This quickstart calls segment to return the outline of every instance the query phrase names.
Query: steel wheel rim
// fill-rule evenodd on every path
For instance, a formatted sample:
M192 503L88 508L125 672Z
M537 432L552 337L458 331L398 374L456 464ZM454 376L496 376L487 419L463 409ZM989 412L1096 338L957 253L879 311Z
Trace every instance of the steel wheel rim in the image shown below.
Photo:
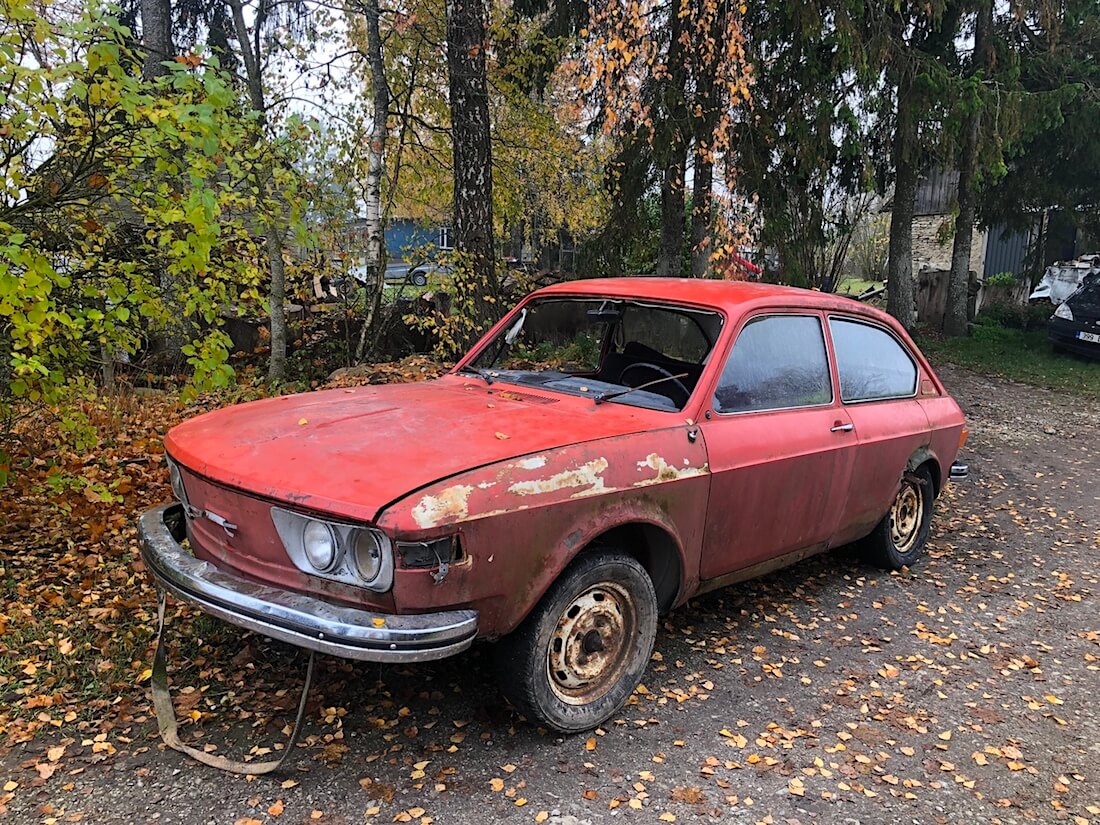
M891 539L897 551L901 554L908 553L917 542L924 521L923 493L918 481L905 479L892 505L890 515L890 527Z
M557 698L570 705L585 705L604 697L621 677L629 664L631 644L637 630L637 611L633 599L627 589L616 583L602 582L589 587L571 601L560 616L547 646L547 669L550 687Z

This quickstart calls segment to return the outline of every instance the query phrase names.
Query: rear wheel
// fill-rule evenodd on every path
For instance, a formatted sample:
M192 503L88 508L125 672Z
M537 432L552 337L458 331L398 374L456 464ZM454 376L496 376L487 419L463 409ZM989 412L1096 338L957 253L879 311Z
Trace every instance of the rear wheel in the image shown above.
M618 712L630 697L646 669L656 634L658 606L653 584L645 570L635 559L620 553L601 551L580 556L559 578L520 627L497 646L497 669L502 692L527 718L566 734L594 728Z
M910 566L922 556L929 537L934 499L934 489L931 475L927 467L923 466L914 471L905 473L898 491L887 513L871 533L861 543L861 548L868 561L885 569L898 569L904 566Z

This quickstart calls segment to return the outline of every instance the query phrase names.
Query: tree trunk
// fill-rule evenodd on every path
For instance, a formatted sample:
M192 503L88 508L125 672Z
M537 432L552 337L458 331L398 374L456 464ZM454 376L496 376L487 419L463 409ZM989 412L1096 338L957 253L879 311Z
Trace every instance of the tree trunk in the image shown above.
M168 69L162 65L164 61L170 60L176 55L173 40L171 6L170 0L141 0L140 8L143 46L145 51L142 72L143 79L148 80L167 74Z
M662 170L661 197L661 229L656 267L657 276L680 277L682 268L682 254L685 226L685 178L687 151L687 137L681 125L687 120L685 94L687 72L683 52L683 13L684 0L673 0L670 12L670 29L667 61L668 72L661 82L660 95L663 99L661 128L668 133L657 136L663 150L655 153Z
M269 314L270 350L267 381L274 383L284 381L286 377L287 349L287 332L285 314L285 266L283 258L283 245L282 218L276 204L268 202L268 183L274 172L269 162L263 162L260 167L256 183L257 196L265 230L265 240L269 270L268 308ZM229 0L242 60L245 67L247 83L251 105L263 124L265 120L266 106L259 52L254 47L243 14L242 0Z
M912 229L919 176L916 147L917 127L912 98L913 93L911 68L902 68L897 87L897 107L893 154L895 174L895 187L889 237L887 272L887 310L908 330L914 328L917 320L916 303L916 285L912 265Z
M661 230L656 272L657 276L670 277L679 277L681 273L682 250L685 218L685 188L684 183L686 159L686 147L682 144L673 147L670 158L664 170L661 191Z
M386 78L379 24L380 15L379 0L365 0L363 8L367 23L368 58L373 98L373 118L368 160L365 206L365 219L367 239L367 267L370 284L367 295L368 307L355 354L355 363L363 360L368 331L373 325L381 299L384 284L385 244L382 216L382 187L390 98L390 89Z
M485 54L486 40L484 0L446 0L447 32L447 57L452 128L455 249L467 259L473 270L473 278L456 278L456 290L461 303L471 308L477 330L482 330L497 317L499 309L499 286L496 275L492 207L493 190L487 81Z
M958 213L956 218L947 301L943 330L949 336L961 337L967 335L970 259L977 202L977 163L981 123L982 105L980 99L965 120L959 167L958 199ZM993 9L992 0L983 0L977 11L972 76L988 68Z
M273 220L268 220L266 236L266 245L270 268L269 307L270 353L269 359L268 380L273 382L286 380L287 341L287 329L285 315L285 270L283 256L283 237L281 229Z
M691 243L692 247L691 268L691 277L704 278L708 270L711 251L710 238L712 203L713 162L707 157L705 151L700 152L697 143L694 172L691 226Z

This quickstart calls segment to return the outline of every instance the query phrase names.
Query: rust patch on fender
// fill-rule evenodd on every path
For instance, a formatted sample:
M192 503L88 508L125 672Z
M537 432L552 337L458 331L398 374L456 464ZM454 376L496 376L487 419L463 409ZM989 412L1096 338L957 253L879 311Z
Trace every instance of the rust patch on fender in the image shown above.
M428 528L436 526L444 522L457 521L467 518L469 511L469 497L474 488L470 485L456 485L442 490L438 496L426 495L411 509L411 514L420 528Z
M678 468L670 464L662 457L655 453L651 453L643 460L637 463L638 470L642 471L648 468L657 472L654 477L634 482L633 487L641 487L707 474L709 470L709 465L705 464L700 467L687 466L682 468Z
M601 474L608 469L609 461L602 457L587 462L576 469L564 471L544 479L515 482L508 489L511 493L522 496L546 494L569 488L587 488L573 496L598 494L609 491Z

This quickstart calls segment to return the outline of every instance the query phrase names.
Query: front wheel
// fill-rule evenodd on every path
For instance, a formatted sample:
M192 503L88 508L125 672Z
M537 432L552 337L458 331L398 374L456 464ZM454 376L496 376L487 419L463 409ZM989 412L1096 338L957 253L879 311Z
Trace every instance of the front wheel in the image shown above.
M887 513L871 533L860 544L868 561L884 569L897 570L904 566L910 566L922 556L929 537L934 500L934 487L929 469L922 467L904 474L898 491Z
M625 554L601 551L581 556L562 574L523 623L497 646L497 672L503 694L528 718L562 733L576 733L599 726L622 708L642 678L652 652L657 627L658 607L654 586L642 565Z

